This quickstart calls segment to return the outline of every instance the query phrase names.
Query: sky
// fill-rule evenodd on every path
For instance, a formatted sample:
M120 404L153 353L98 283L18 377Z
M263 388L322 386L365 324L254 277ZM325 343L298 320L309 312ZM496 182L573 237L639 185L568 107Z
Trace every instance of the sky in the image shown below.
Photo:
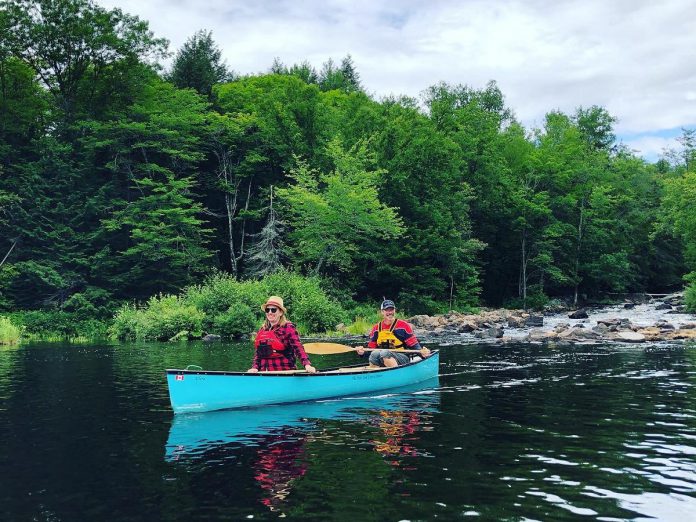
M155 35L169 40L172 54L199 29L210 30L229 68L240 74L266 73L276 57L288 66L307 60L318 70L330 58L337 62L350 53L365 90L376 98L391 95L419 96L425 89L441 81L480 89L495 79L515 117L529 130L543 126L545 114L556 109L571 115L578 107L603 106L618 120L614 128L619 140L649 161L656 161L666 148L678 148L676 141L683 128L696 129L696 0L262 0L96 0L105 8L118 7L147 21Z

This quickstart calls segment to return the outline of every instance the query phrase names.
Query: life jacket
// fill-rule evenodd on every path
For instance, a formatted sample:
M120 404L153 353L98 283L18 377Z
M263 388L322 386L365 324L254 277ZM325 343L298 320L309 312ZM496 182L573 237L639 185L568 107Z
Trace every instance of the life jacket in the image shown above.
M279 358L284 356L286 348L287 348L277 336L274 329L268 330L263 329L257 333L255 341L255 349L261 358Z
M394 333L393 333L398 321L396 318L389 328L384 328L382 320L378 323L378 334L376 342L377 346L382 349L399 349L403 347L403 342L397 338Z

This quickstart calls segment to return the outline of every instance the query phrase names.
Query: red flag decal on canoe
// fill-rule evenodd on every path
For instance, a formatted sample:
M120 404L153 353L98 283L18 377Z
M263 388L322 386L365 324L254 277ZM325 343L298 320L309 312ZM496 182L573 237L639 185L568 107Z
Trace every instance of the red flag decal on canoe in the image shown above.
M179 374L181 375L176 375L176 380L179 381L183 381L184 379L184 375L183 375Z

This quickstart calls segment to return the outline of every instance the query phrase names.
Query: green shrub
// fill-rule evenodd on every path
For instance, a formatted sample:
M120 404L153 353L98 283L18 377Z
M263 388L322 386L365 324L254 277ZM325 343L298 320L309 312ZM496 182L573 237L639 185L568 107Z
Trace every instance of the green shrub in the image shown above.
M203 331L216 333L228 337L237 337L254 331L264 318L261 306L270 295L282 296L290 318L302 333L316 333L333 330L338 323L346 322L348 316L343 308L323 291L320 278L304 276L283 271L259 280L238 281L228 275L217 273L207 279L203 284L187 287L181 297L168 295L151 298L142 308L131 305L123 305L116 313L111 330L112 334L119 339L158 340L168 340L174 337L200 337ZM185 336L178 334L188 332Z
M123 340L129 339L146 340L169 340L175 337L180 338L193 338L202 337L204 313L177 296L169 295L160 295L150 299L145 307L140 309L133 305L124 305L117 311L111 330L116 337Z
M140 310L133 304L128 303L121 306L117 311L110 329L112 336L122 340L134 340L138 338L139 325L142 317L145 311Z
M98 319L108 319L112 312L114 304L109 293L103 289L92 287L87 287L84 291L71 295L62 306L60 310L70 313L78 320L83 321Z
M291 272L281 271L259 280L238 281L228 275L218 273L207 279L203 284L187 288L183 298L186 303L193 305L206 314L202 325L205 330L220 333L223 328L238 335L248 332L249 315L238 310L233 314L243 314L236 319L242 322L235 326L235 319L229 317L231 307L245 306L253 316L253 325L259 324L264 318L260 306L271 295L281 296L288 311L288 317L304 333L316 333L334 329L337 324L347 320L347 315L339 303L330 298L322 288L322 280L317 277L306 277Z
M504 304L504 308L511 309L542 310L550 302L548 297L542 292L530 292L527 296L526 302L521 298L508 299Z
M346 312L337 302L329 298L322 288L321 281L318 277L306 277L291 272L281 271L268 276L259 282L265 290L264 299L270 295L277 295L282 297L290 319L303 334L324 332L335 329L335 325L348 320Z
M349 334L358 335L368 335L373 325L375 325L379 320L372 321L363 317L356 317L354 321L349 325L345 328L344 332Z
M257 318L250 307L242 303L237 303L230 306L227 311L217 315L213 321L213 332L225 337L236 338L253 332L257 326L258 322Z
M260 306L268 296L262 284L257 281L237 281L230 275L218 273L210 277L201 285L195 285L186 289L183 296L185 302L194 306L205 314L203 326L205 331L211 331L215 328L214 323L216 316L227 313L231 306L240 304L245 305L255 314L255 318L260 321L263 317Z
M195 306L190 304L186 304L183 299L173 295L160 295L149 299L146 310L140 323L137 338L143 340L168 340L182 332L188 332L188 338L202 337L204 313Z
M109 337L108 323L104 320L83 317L77 314L59 310L33 310L31 311L20 311L9 314L13 323L23 328L26 336L37 339L52 340L56 339L67 340L73 340L77 338L102 339Z
M687 287L685 291L684 296L685 307L687 311L692 313L696 313L696 272L693 272L684 278L690 283Z
M16 344L19 340L21 336L21 331L20 327L14 325L8 317L0 316L0 344Z
M28 311L15 312L11 314L12 319L14 323L23 326L27 334L34 337L45 338L57 338L66 339L78 336L77 322L75 318L69 313L57 310L34 310Z
M378 308L380 303L371 304L362 303L354 305L347 310L347 315L350 320L356 321L361 319L374 324L381 320L381 315Z

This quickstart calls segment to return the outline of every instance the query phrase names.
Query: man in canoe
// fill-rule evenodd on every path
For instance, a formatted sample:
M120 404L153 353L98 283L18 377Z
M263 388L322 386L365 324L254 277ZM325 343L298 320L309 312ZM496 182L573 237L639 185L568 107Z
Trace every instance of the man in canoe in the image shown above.
M307 372L313 373L317 370L312 366L298 335L296 328L287 318L287 312L281 297L271 295L261 307L266 317L263 325L257 333L255 340L255 352L252 365L248 372L291 370L296 369L296 359L299 359Z
M395 303L391 300L385 300L381 303L380 310L383 319L373 327L370 333L367 348L376 349L370 352L369 361L371 366L395 367L399 365L407 364L410 360L408 354L398 351L403 349L420 350L421 357L426 357L430 354L430 350L421 346L410 324L403 320L396 318ZM358 355L362 356L367 352L360 346L357 350Z

